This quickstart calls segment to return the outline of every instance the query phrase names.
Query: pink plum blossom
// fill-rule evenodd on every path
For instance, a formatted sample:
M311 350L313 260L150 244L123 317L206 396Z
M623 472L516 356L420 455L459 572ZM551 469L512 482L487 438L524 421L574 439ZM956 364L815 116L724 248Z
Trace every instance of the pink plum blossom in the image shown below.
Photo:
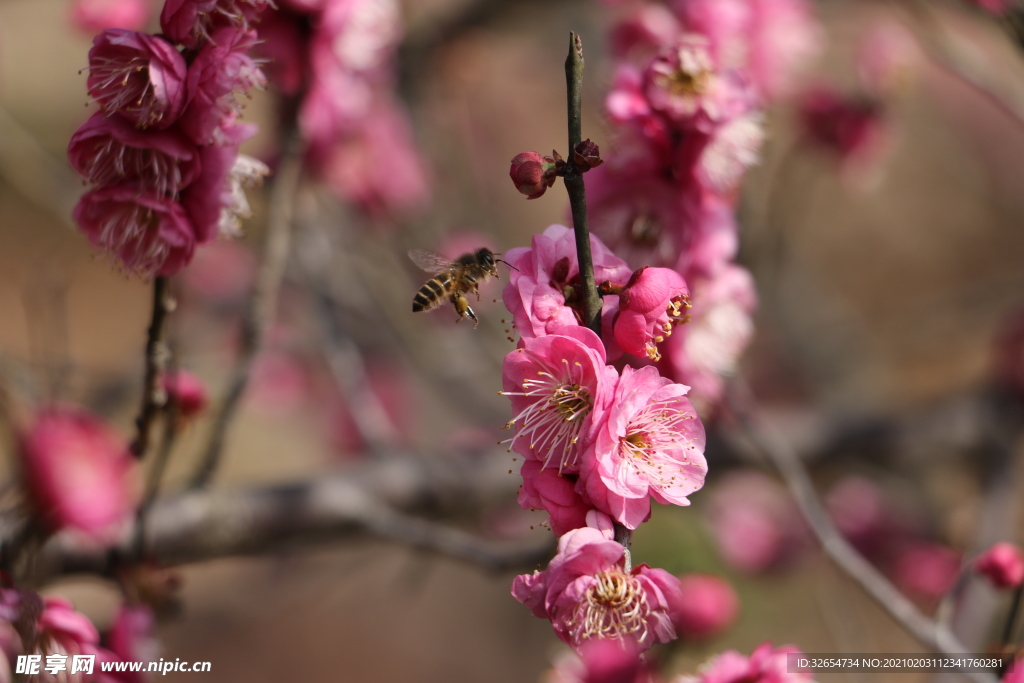
M635 529L650 516L651 498L663 504L689 505L688 495L702 487L707 468L703 453L705 442L704 427L686 397L688 388L660 376L657 369L649 366L636 370L627 366L623 370L607 412L598 428L596 437L582 459L580 483L587 499L598 509L630 529Z
M147 20L150 12L150 6L147 0L75 0L71 7L71 20L76 27L83 32L92 35L111 28L118 28L135 31L143 27Z
M758 111L753 111L732 118L714 129L708 142L700 154L696 170L696 177L702 186L719 193L726 193L734 190L745 171L760 161L760 150L765 137L763 114Z
M634 272L619 296L619 311L614 322L614 333L616 341L623 351L639 357L647 357L657 362L661 356L656 345L672 334L673 326L686 321L686 310L690 307L687 287L682 277L672 269L643 267Z
M712 536L722 557L731 567L749 574L763 573L776 568L785 563L800 547L804 539L804 527L798 512L786 492L777 481L761 473L753 471L737 471L728 473L718 479L715 488L708 492L709 502L707 517Z
M107 114L118 114L140 128L165 128L175 123L185 106L187 94L186 81L187 66L184 59L172 45L159 37L119 28L104 31L95 37L89 56L89 75L87 81L89 93Z
M731 584L718 576L702 574L688 574L679 577L682 599L676 614L676 628L682 638L702 639L716 636L732 624L736 617L739 607L738 598Z
M69 142L68 157L73 168L88 181L102 186L132 180L141 188L159 195L175 195L196 179L200 172L199 152L191 141L176 128L154 131L141 131L120 116L108 116L103 112L98 112L77 130Z
M44 598L44 606L37 623L41 644L46 652L78 653L87 653L94 649L99 642L99 634L96 628L88 618L75 610L70 601L58 596Z
M35 509L45 523L54 530L72 528L97 539L107 539L131 514L135 498L134 484L135 462L126 445L95 417L77 409L65 407L51 407L40 412L20 436L18 453L27 488Z
M175 42L189 48L197 47L206 42L215 42L213 36L218 28L226 27L246 31L264 9L274 4L268 0L165 0L160 19L160 25L165 35Z
M581 654L569 651L555 661L553 667L543 679L544 683L656 683L660 680L641 656L639 649L631 644L614 640L601 639L586 641L580 648Z
M401 22L397 0L335 0L324 3L317 27L312 48L315 67L324 60L333 60L339 68L356 72L371 72L384 66L401 37Z
M179 369L165 374L162 379L162 386L170 401L174 403L176 411L181 418L188 419L195 417L202 413L208 404L208 394L206 386L202 380L191 372Z
M522 339L529 339L547 334L566 326L576 326L578 322L576 310L580 306L578 262L574 235L572 229L559 225L551 225L542 234L533 236L530 248L517 248L509 250L503 258L517 269L510 272L510 279L502 294L503 302L513 317L513 324ZM592 234L590 238L596 282L625 282L629 278L631 269ZM604 312L607 316L617 309L618 296L604 297Z
M1001 542L994 545L975 560L973 567L975 572L985 577L994 587L1002 589L1019 587L1024 579L1024 554L1017 545L1005 542Z
M552 468L545 467L541 461L527 458L523 463L521 473L523 484L519 491L518 498L519 505L524 509L533 510L545 510L549 515L549 526L556 536L560 536L574 529L585 526L587 513L592 510L592 506L588 505L576 490L576 476L563 474Z
M788 96L794 91L801 75L820 52L823 44L822 30L813 14L811 6L806 0L750 0L751 10L751 34L747 68L755 85L767 100L776 100Z
M790 656L797 656L802 654L799 649L791 645L773 648L771 644L766 642L756 648L748 658L735 650L728 650L716 656L701 666L696 675L676 677L671 683L814 683L810 672L789 672L788 660Z
M176 274L186 266L192 257L196 243L195 231L181 205L167 197L143 192L133 185L119 184L100 187L83 195L73 212L74 220L92 243L115 256L126 270L148 277L156 275L165 276Z
M522 340L519 347L507 355L503 364L503 394L510 397L514 416L506 427L516 429L509 448L529 459L538 460L562 473L575 473L579 471L579 460L603 421L603 416L614 390L617 374L613 367L607 366L604 347L597 335L589 329L572 324L545 336Z
M614 25L610 38L612 53L620 59L652 56L674 42L680 34L681 30L677 18L669 9L661 5L642 4Z
M903 589L920 597L928 599L939 599L953 587L960 572L961 558L959 553L943 545L929 542L917 542L903 550L896 559L893 571L896 583Z
M308 51L305 43L306 17L289 10L279 2L277 9L268 9L261 14L258 27L260 43L253 49L270 85L286 96L292 96L298 94L306 82L308 72L310 68Z
M715 99L719 85L719 78L709 53L706 39L694 34L687 34L675 45L665 50L648 65L644 78L644 92L651 108L663 114L676 123L688 123L700 113L715 120L720 116Z
M723 379L734 372L740 355L749 342L753 332L752 312L756 304L756 295L752 278L747 270L729 263L710 279L692 279L690 321L665 342L663 368L666 375L692 387L694 396L709 406L718 402L723 390Z
M676 637L673 608L680 601L679 580L664 570L639 565L627 573L624 569L624 547L614 540L611 522L602 514L591 512L588 516L588 526L568 532L559 539L558 551L545 570L519 576L513 581L512 594L538 617L549 619L558 637L581 653L587 642L606 639L620 640L631 646L646 649L656 642L668 642Z
M232 122L240 112L242 106L237 97L253 87L264 87L267 82L264 75L249 52L257 41L256 31L245 31L232 27L225 27L215 31L209 42L205 44L188 68L187 80L189 103L181 117L181 127L199 146L224 141L219 131L222 127Z
M159 645L154 637L155 619L151 609L143 604L124 604L120 608L110 629L107 633L105 643L116 657L122 661L155 661L159 656ZM117 673L118 680L124 683L143 683L148 679L142 673L126 671Z

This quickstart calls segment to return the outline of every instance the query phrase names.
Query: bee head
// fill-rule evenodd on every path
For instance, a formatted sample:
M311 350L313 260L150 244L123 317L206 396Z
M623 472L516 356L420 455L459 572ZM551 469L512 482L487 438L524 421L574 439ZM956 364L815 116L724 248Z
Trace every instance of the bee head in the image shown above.
M475 254L477 261L483 268L489 272L496 273L495 256L491 250L487 248L481 248Z

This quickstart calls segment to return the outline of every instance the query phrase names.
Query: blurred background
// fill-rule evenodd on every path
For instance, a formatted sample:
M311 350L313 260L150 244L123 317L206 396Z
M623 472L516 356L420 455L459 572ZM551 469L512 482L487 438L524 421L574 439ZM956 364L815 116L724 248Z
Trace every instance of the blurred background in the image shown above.
M1024 314L1024 198L1018 188L1024 164L1024 123L924 52L935 33L954 35L999 81L1024 88L1021 50L995 20L960 3L932 2L925 22L912 3L828 0L812 4L827 38L809 76L857 93L855 54L866 31L880 22L895 22L920 39L921 56L897 95L881 103L884 144L870 162L852 170L803 140L795 105L784 102L769 109L762 158L740 187L740 262L754 273L760 301L742 371L772 422L803 454L840 528L927 611L934 610L969 556L996 540L1020 540L1019 407L1008 391L1004 349L1020 363L1022 343L1006 333ZM381 452L427 459L468 457L518 470L499 442L510 413L500 390L501 360L510 349L499 280L484 286L479 328L456 323L450 308L413 316L408 303L427 276L408 261L406 250L423 247L453 256L484 245L502 253L568 216L561 186L529 203L509 186L508 162L522 150L566 149L564 63L568 31L580 33L585 44L584 135L602 144L611 136L602 103L613 79L606 35L620 9L588 0L405 0L401 5L404 35L395 56L396 95L408 112L427 190L396 215L358 209L311 181L298 194L294 242L276 315L229 439L215 486L238 487L299 480L370 464ZM210 660L217 681L338 680L535 681L563 648L549 627L508 595L514 571L499 573L378 540L294 549L261 557L221 559L180 568L180 598L156 631L164 659ZM75 231L69 215L84 187L66 161L67 140L88 115L84 72L92 36L75 27L69 0L0 0L0 366L16 416L52 399L84 404L129 435L139 394L152 286L122 272ZM691 672L710 655L731 647L747 653L766 639L812 652L914 652L919 645L819 553L779 481L732 433L728 419L709 416L708 481L689 509L660 507L634 538L634 559L677 573L715 573L731 582L740 598L736 622L710 639L685 639L664 653L670 672ZM237 350L240 320L263 244L266 197L251 192L255 212L241 239L208 247L172 286L179 304L168 329L176 365L198 374L218 401ZM550 535L539 516L517 508L515 475L502 496L471 507L454 523L488 538L520 539ZM103 630L120 598L115 585L98 579L65 578L44 588L72 599ZM986 586L970 586L977 613L960 621L970 647L983 652L1002 625L1009 601ZM195 468L211 424L202 417L184 429L165 478L167 492L182 486ZM273 161L276 92L255 92L243 117L262 126L246 152ZM352 409L371 412L376 434L361 432ZM167 681L191 680L199 674L169 674ZM155 2L147 27L157 31Z

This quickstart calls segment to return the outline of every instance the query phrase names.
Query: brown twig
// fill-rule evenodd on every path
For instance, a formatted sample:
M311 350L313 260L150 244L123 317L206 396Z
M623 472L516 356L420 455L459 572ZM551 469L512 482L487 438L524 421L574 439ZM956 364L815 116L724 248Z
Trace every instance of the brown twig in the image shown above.
M731 388L729 399L732 414L748 439L779 471L789 488L803 516L808 523L827 556L915 638L934 651L953 656L969 652L949 629L922 614L894 585L851 546L835 527L818 497L813 485L798 455L759 420L749 391L740 381L736 381ZM996 679L992 674L979 672L962 672L977 683L995 683Z
M138 416L135 421L137 430L136 436L129 449L136 458L142 459L149 446L153 425L166 403L166 396L161 383L162 375L167 362L168 351L164 341L167 317L174 307L174 302L169 291L169 279L165 277L156 277L153 284L153 300L151 321L148 329L145 356L146 364L143 385L143 392Z
M234 417L249 379L253 360L261 349L265 335L276 310L278 294L283 277L290 247L295 199L300 183L304 148L297 130L292 129L285 141L282 156L270 194L267 230L262 264L243 324L241 349L231 375L225 397L213 421L209 440L199 467L189 484L191 488L204 487L211 481L219 464L230 424Z

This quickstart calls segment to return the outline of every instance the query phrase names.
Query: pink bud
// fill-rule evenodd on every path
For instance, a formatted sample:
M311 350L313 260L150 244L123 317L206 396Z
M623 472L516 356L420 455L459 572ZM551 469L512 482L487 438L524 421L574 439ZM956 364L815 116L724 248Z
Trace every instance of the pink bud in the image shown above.
M627 285L620 296L620 311L614 325L615 340L623 350L634 355L659 360L661 356L656 346L671 334L674 326L689 319L684 311L690 308L688 290L682 276L669 268L652 268L645 266L633 273Z
M150 10L149 4L144 0L76 0L71 8L71 19L75 27L87 34L92 35L110 28L120 28L132 30L138 30L145 24Z
M960 570L960 555L951 549L936 543L918 543L903 551L897 558L894 571L896 580L901 587L922 597L936 599L941 597L951 589L955 583Z
M30 497L39 515L56 531L70 526L94 537L105 537L131 514L134 501L133 482L135 463L125 444L94 416L79 410L65 407L52 407L37 415L34 422L20 437L19 455Z
M543 195L547 188L554 184L554 176L547 177L545 172L548 161L538 153L530 151L519 154L511 162L510 176L518 191L523 194L529 199L534 199Z
M1017 588L1024 580L1024 555L1019 547L1010 543L1002 542L994 545L976 559L973 566L975 571L987 578L996 588Z
M168 394L168 399L174 403L178 414L181 418L188 419L196 416L204 410L208 402L207 390L202 380L190 372L182 370L178 370L172 373L164 374L162 381L163 389Z
M682 594L682 601L675 615L675 624L678 632L685 637L702 639L713 637L725 629L734 621L738 611L738 598L732 586L722 578L713 575L689 574L680 577L680 590Z

